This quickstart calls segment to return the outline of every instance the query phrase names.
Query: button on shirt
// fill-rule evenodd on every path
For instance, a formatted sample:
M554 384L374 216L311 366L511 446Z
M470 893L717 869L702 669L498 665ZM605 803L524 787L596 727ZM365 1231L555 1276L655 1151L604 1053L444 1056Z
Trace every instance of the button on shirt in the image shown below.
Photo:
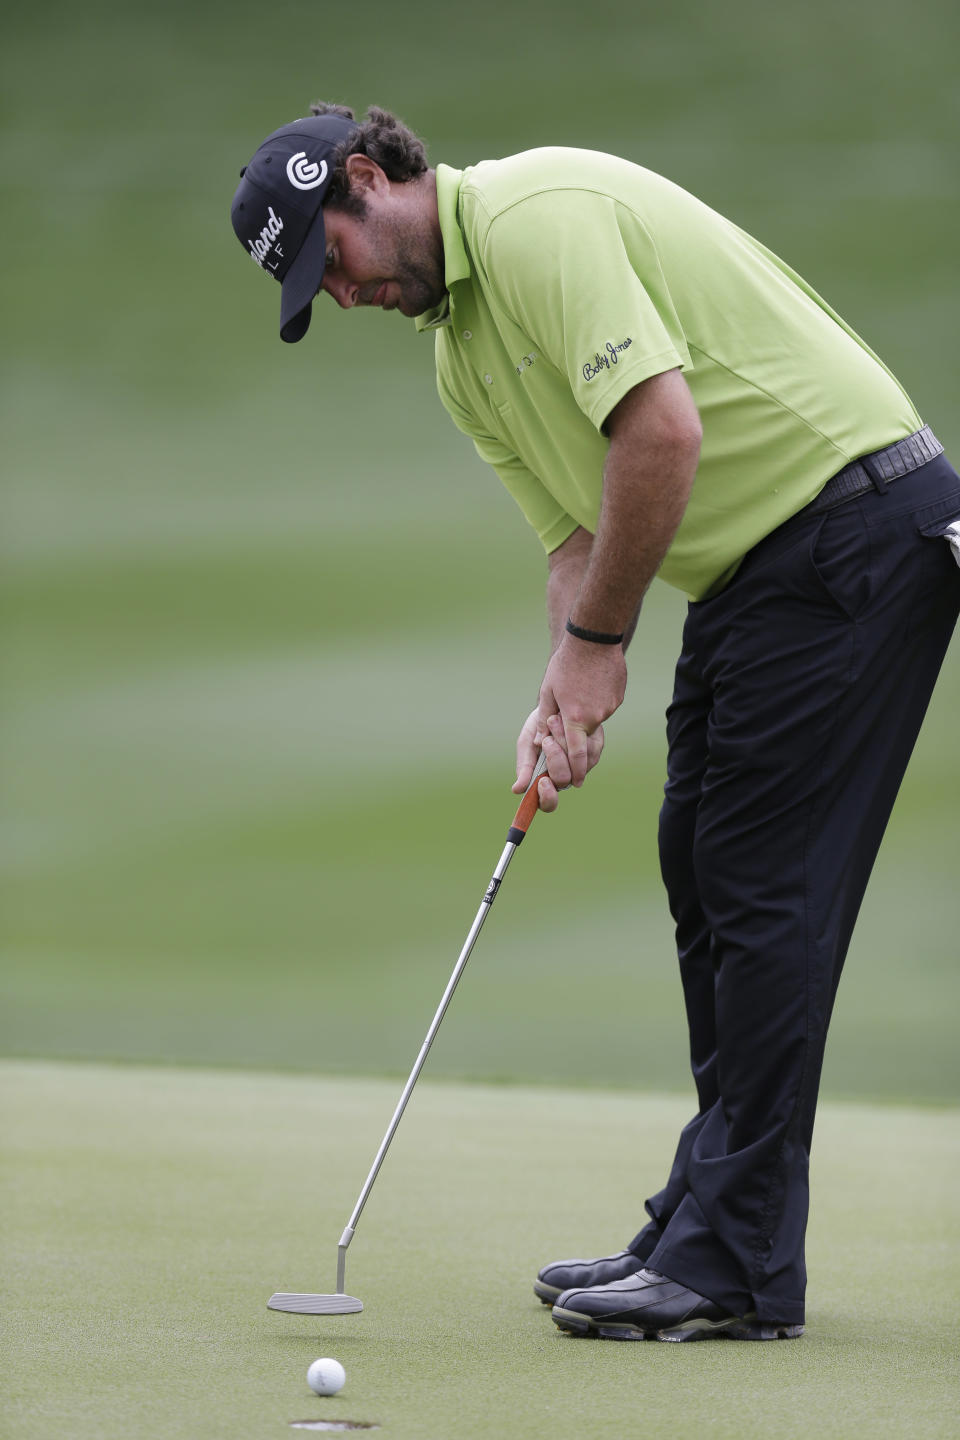
M696 599L715 592L730 578L746 551L815 496L825 482L850 460L914 432L922 422L901 387L866 346L804 281L754 239L671 182L625 160L595 152L555 148L534 151L458 171L439 165L437 183L448 300L415 322L435 334L438 387L443 404L513 495L549 553L579 527L596 530L606 449L605 419L631 388L656 374L681 367L702 417L703 443L694 493L659 575Z

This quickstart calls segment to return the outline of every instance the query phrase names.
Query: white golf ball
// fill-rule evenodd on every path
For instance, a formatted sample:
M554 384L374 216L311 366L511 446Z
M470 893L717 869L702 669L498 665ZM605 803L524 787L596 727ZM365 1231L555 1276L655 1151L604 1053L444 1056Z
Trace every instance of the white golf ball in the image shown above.
M336 1360L331 1358L319 1358L312 1362L307 1371L307 1384L317 1395L327 1396L337 1394L344 1386L346 1378L344 1367Z

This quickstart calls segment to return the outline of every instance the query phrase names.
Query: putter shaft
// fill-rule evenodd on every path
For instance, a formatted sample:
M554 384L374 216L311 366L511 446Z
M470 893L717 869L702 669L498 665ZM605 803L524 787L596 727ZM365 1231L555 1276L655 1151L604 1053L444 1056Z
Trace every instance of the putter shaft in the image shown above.
M391 1120L349 1220L338 1242L337 1291L343 1294L346 1251L353 1237L358 1222L405 1109L474 946L512 859L537 809L536 783L546 769L546 759L542 752L508 834L508 839L499 859L416 1060L405 1085Z
M344 1279L345 1253L352 1239L359 1219L436 1035L506 871L517 848L517 843L508 841L501 855L449 981L412 1070L404 1087L394 1113L349 1220L341 1236L338 1246L337 1289L342 1292Z
M298 1314L329 1314L350 1313L362 1310L362 1302L345 1295L345 1263L346 1253L367 1200L438 1030L509 865L538 808L537 780L547 771L545 758L542 753L508 832L508 838L430 1026L349 1220L338 1242L337 1275L337 1290L335 1295L276 1293L268 1303L268 1308Z

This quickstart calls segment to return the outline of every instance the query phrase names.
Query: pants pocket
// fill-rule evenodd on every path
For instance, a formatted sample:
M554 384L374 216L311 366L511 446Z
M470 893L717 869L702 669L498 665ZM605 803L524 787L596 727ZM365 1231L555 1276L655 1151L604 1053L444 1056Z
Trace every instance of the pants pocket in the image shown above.
M811 540L810 556L812 567L823 591L836 608L849 620L855 619L869 600L871 592L871 551L870 536L855 503L826 513Z
M907 637L911 638L935 620L942 606L956 606L960 585L960 577L950 564L950 555L960 567L960 498L954 497L918 511L914 518L917 533L928 543L924 545L924 568L908 627Z
M949 545L956 563L960 566L960 499L955 500L951 497L948 501L942 501L935 505L928 507L916 516L916 523L919 534L930 539L942 538Z

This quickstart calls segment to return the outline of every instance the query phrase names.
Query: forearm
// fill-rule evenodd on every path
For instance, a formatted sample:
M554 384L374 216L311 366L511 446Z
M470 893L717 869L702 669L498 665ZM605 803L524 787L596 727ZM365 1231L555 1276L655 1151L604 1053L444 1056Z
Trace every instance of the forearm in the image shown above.
M696 473L701 438L700 417L680 370L674 370L648 379L628 392L607 418L610 444L604 469L602 498L596 536L580 528L551 556L547 603L553 649L541 686L538 707L525 726L518 744L518 785L528 782L538 744L543 744L549 774L541 782L541 805L554 809L557 786L582 784L589 767L597 761L603 741L603 723L623 702L627 677L624 649L636 623L642 599L664 557L683 516ZM623 639L603 644L565 630L568 618L581 628Z
M604 633L623 634L625 649L635 628L644 595L663 560L683 516L696 473L701 433L697 413L682 375L677 371L653 378L629 394L610 416L611 441L604 469L602 498L596 537L580 527L551 555L547 594L552 653L564 639L566 619L571 618L582 627Z
M551 641L550 650L552 655L566 634L565 623L573 615L587 570L595 538L588 532L580 529L575 535L585 537L586 544L582 553L577 553L577 563L565 564L562 569L551 570L547 586L547 610ZM627 649L633 636L639 616L639 603L632 618L624 627L622 649Z
M581 573L580 584L571 599L570 615L579 626L605 633L624 633L628 639L636 625L644 594L658 571L682 519L693 484L699 453L699 430L695 425L681 435L648 423L639 437L633 424L614 432L604 471L603 493L597 533Z
M546 604L551 643L551 654L560 643L565 633L565 623L571 612L589 563L594 538L591 533L579 527L560 548L551 554L546 596Z

